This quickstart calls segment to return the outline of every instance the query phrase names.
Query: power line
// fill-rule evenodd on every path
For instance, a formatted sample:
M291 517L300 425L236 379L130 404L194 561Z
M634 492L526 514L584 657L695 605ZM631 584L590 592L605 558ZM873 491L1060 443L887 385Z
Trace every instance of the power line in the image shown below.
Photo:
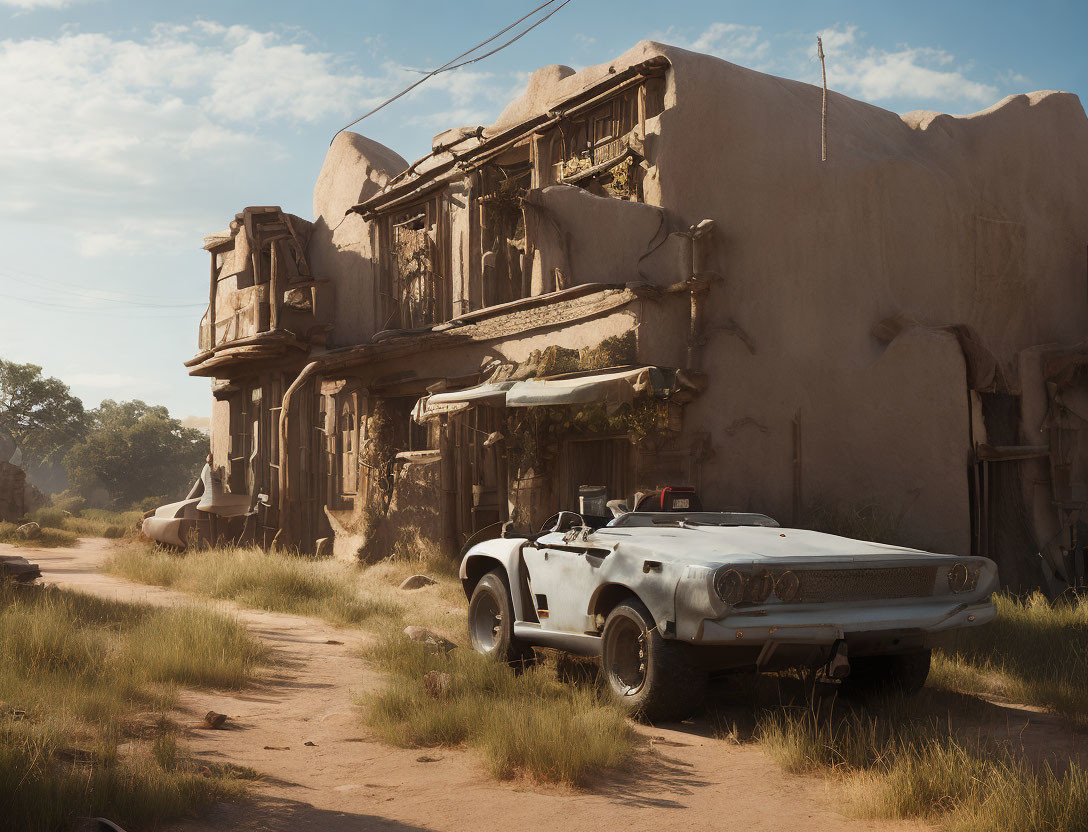
M570 0L565 0L543 17L509 40L492 50L481 55L451 66L446 67L436 71L436 73L450 71L475 63L495 54L523 37L535 28L543 23L570 2Z
M71 294L91 300L141 307L156 308L194 308L207 304L163 302L163 298L156 296L113 292L105 290L88 291L84 286L79 286L54 279L17 271L0 266L0 278L5 278L14 283L41 288L60 293Z
M461 63L457 62L490 43L545 8L554 4L558 0L549 0L499 31L486 40L465 51L438 68L429 72L422 78L337 131L330 141L330 146L336 136L394 102L439 73L452 70L483 59L500 51L518 40L544 22L571 1L565 0L543 17L533 23L513 38L485 54Z
M135 313L144 318L193 318L192 312L155 315L148 315L141 313L136 313L136 309L148 309L154 311L156 307L135 307L109 306L78 305L64 304L19 296L4 294L0 294L0 299L20 302L43 307L87 313L92 312L96 314L122 313L129 318ZM160 309L168 309L172 307L157 307ZM198 306L206 306L205 303Z

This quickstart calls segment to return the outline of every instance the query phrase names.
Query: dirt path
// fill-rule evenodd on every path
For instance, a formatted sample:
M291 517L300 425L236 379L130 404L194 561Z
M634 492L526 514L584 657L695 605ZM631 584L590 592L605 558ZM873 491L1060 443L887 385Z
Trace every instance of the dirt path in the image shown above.
M192 730L188 742L197 757L250 766L263 773L255 803L221 806L199 820L173 827L179 832L282 830L334 832L383 830L488 831L546 828L551 832L648 828L657 832L723 829L857 832L861 830L922 830L919 824L849 820L835 810L835 791L820 779L785 775L757 747L734 745L683 730L645 729L658 740L646 766L634 774L610 778L590 791L496 783L469 752L442 749L408 750L390 748L373 741L361 725L351 695L378 687L382 680L357 654L365 635L308 618L234 608L237 615L275 651L281 663L275 675L259 688L237 693L186 692L181 698L182 720L196 721L210 709L230 716L231 731ZM44 581L109 597L160 604L188 603L190 596L106 576L97 569L111 549L108 540L82 540L76 549L19 550L41 566Z

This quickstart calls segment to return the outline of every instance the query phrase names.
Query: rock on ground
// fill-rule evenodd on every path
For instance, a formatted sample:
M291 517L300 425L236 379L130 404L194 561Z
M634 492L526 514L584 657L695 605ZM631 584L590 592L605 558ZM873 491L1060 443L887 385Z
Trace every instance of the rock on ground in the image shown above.
M406 579L398 586L402 590L412 590L435 584L436 580L425 575L417 574Z

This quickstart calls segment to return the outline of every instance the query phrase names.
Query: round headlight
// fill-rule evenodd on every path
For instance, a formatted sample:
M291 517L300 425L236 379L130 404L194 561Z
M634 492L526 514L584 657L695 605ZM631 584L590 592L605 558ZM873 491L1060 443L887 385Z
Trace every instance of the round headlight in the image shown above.
M967 566L962 563L958 563L948 571L948 583L952 592L962 592L968 588L970 580L970 574Z
M722 601L729 604L736 604L743 600L745 580L742 574L737 569L727 569L719 572L714 581L715 590Z
M753 576L750 582L748 590L749 600L758 603L764 602L770 595L774 587L774 578L769 572L763 571Z
M791 571L787 571L778 576L775 582L774 589L775 594L778 599L783 602L791 602L796 600L799 596L800 584L800 580L798 576Z

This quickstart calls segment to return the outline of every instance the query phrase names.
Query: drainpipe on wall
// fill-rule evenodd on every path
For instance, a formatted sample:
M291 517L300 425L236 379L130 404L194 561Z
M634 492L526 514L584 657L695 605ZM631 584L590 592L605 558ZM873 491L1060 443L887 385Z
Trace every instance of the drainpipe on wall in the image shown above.
M683 250L681 256L681 269L689 285L690 305L689 329L687 339L687 350L686 369L699 371L702 324L702 301L709 288L709 274L705 272L706 245L715 226L714 220L704 219L680 234L690 239L690 246Z

